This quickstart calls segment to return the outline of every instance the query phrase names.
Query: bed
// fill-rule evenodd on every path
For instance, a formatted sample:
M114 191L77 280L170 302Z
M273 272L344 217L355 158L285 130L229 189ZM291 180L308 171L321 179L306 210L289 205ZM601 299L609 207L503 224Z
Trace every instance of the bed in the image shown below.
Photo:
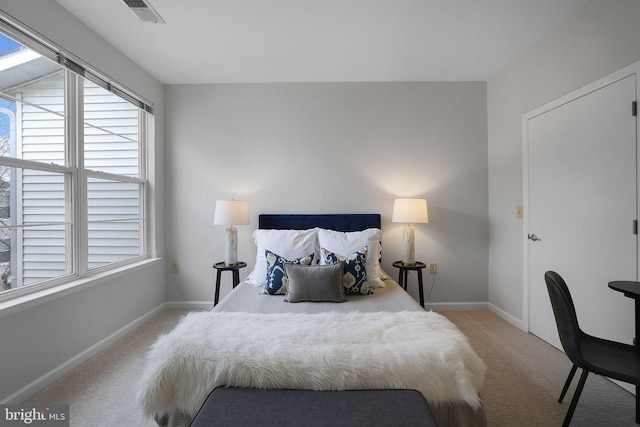
M349 215L259 215L259 228L254 234L257 252L254 270L210 312L189 313L171 333L159 337L148 353L138 395L143 411L163 427L188 426L202 404L217 386L261 390L312 390L339 393L348 390L416 390L424 395L440 427L486 426L487 420L480 396L485 367L463 334L442 315L426 311L383 271L380 265L381 249L381 223L379 214L353 214Z

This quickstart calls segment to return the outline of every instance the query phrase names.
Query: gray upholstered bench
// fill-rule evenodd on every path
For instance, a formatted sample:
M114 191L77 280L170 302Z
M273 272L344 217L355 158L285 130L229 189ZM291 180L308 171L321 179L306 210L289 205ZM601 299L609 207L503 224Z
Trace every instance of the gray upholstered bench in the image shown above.
M227 426L258 426L262 427L303 426L307 427L350 426L415 426L438 427L429 406L421 393L413 390L369 390L335 391L277 390L231 388L216 388L208 397L191 424L192 427Z

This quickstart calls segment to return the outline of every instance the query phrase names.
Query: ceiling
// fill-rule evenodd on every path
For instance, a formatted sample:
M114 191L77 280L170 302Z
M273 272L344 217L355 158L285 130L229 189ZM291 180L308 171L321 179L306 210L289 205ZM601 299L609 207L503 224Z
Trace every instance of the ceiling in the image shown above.
M591 0L148 0L166 24L141 23L122 0L55 0L62 6L164 84L279 82L431 81L485 81Z

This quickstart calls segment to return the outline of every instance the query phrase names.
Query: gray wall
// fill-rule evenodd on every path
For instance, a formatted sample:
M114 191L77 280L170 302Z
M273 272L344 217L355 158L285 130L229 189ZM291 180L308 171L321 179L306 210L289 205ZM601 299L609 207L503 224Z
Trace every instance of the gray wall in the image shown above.
M52 371L80 354L85 353L122 328L154 309L165 301L165 270L162 262L158 261L132 272L96 282L80 291L61 294L58 298L9 315L6 309L1 312L0 342L2 363L0 363L0 402L12 395L19 399L55 378ZM78 21L52 0L3 0L0 7L3 11L131 89L155 104L159 118L163 117L163 90L161 85L127 58ZM163 252L162 180L154 177L151 184L158 189L159 198L158 209L152 213L152 224L159 230L157 251L160 256ZM160 118L156 123L157 146L151 148L156 160L156 175L161 176L163 161L163 123Z
M252 225L239 227L239 258L250 263L240 276L245 277L252 269L256 250L251 238L259 213L381 213L383 220L383 268L396 278L397 272L390 263L401 258L402 224L390 223L395 197L424 197L428 198L430 224L416 224L416 256L418 260L439 262L439 272L431 298L432 302L473 303L487 301L487 257L488 237L486 111L486 87L484 82L465 83L368 83L173 85L166 88L167 186L167 262L180 262L180 273L168 275L168 300L173 301L212 301L214 279L213 262L224 259L224 227L212 225L215 199L248 199ZM230 276L225 278L222 296L230 290ZM425 276L428 291L432 277ZM409 290L416 296L415 283Z
M523 322L523 222L515 216L516 206L523 203L522 174L522 115L531 110L608 74L640 60L640 3L636 0L594 0L567 20L523 55L489 80L487 84L488 104L489 194L490 240L489 283L489 299L494 309L517 324Z

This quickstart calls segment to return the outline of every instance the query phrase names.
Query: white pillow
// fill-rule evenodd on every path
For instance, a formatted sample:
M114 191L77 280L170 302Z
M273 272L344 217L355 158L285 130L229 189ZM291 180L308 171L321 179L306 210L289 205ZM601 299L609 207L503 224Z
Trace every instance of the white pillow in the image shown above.
M245 280L250 283L257 286L264 286L266 281L267 266L265 250L268 250L286 259L295 259L306 256L313 253L315 260L319 259L319 249L317 237L318 228L304 230L265 230L259 229L254 231L253 236L257 249L255 264L253 270Z
M374 228L370 228L362 231L352 232L340 232L332 230L322 229L318 229L318 239L320 246L334 253L345 256L360 250L364 247L368 247L368 254L365 267L370 288L381 288L385 286L383 281L379 262L381 255L381 243L382 233L380 229Z

